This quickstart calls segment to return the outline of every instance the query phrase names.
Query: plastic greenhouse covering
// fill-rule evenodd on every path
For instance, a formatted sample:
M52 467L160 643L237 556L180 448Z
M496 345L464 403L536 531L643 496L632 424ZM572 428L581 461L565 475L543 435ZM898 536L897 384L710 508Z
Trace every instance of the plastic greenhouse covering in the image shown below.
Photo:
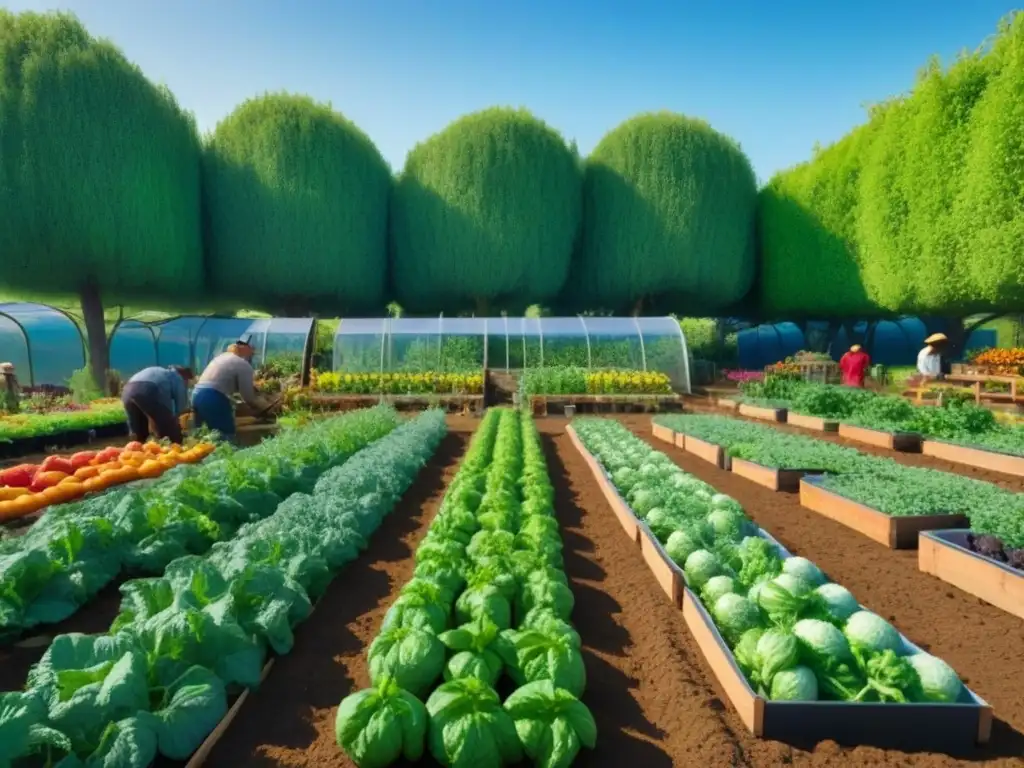
M671 317L577 317L538 318L514 317L460 318L367 318L343 319L339 324L334 343L334 370L349 372L466 372L486 368L505 371L569 365L595 369L610 368L663 371L678 389L689 392L690 382L686 342L679 323Z
M71 374L85 366L86 356L85 342L77 324L72 317L57 308L35 303L0 303L0 362L10 362L15 366L18 379L22 386L34 387L45 386L68 386Z
M253 364L258 367L264 363L287 356L302 360L314 320L310 318L292 318L254 319L227 317L183 316L151 323L130 319L119 322L111 336L110 365L125 378L148 366L184 365L200 372L212 358L226 350L230 344L240 339L247 340L255 349Z

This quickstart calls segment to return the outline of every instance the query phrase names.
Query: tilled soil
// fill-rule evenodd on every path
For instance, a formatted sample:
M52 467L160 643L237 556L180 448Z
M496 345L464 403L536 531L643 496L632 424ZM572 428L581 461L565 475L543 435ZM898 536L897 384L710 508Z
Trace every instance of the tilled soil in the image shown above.
M740 415L737 411L725 410L708 404L706 399L690 398L685 406L689 412L724 416L777 429L781 432L809 437L848 447L867 454L891 459L905 465L939 470L994 484L1015 492L1024 492L1024 478L953 462L917 453L902 452L868 445L841 437L837 434L805 429L784 423L769 422ZM650 416L635 415L620 418L632 426L640 426L649 430Z

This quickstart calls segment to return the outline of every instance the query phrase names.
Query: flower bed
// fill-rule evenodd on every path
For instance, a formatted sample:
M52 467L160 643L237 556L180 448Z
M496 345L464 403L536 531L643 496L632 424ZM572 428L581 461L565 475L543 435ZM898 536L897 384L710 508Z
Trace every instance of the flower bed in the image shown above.
M438 394L482 394L484 381L482 373L456 373L434 372L406 373L362 373L325 372L316 374L310 394L343 395L362 395L385 394L399 395Z
M745 515L739 503L685 472L615 421L579 418L572 426L585 447L593 454L661 552L677 568L684 583L683 611L687 624L740 715L755 734L769 738L835 739L844 743L900 745L909 748L940 743L962 745L988 739L991 723L991 710L960 682L955 672L942 661L918 649L882 618L862 608L850 592L829 580L810 560L792 556ZM852 706L816 709L817 701L839 702ZM942 728L922 727L925 722L943 722Z

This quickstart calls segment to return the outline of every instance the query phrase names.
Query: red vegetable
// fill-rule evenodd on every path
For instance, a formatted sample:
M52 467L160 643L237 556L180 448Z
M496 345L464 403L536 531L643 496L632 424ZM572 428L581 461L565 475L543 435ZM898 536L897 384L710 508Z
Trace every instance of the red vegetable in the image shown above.
M37 472L29 489L36 493L55 486L68 476L68 474L55 470L45 471Z
M97 455L95 451L84 451L73 454L70 458L70 462L73 468L76 470L88 465Z
M23 464L0 471L0 486L8 486L18 488L28 488L31 484L34 476L38 467L31 464Z
M62 456L55 455L51 455L44 461L38 472L61 472L65 474L73 474L75 468L70 461Z

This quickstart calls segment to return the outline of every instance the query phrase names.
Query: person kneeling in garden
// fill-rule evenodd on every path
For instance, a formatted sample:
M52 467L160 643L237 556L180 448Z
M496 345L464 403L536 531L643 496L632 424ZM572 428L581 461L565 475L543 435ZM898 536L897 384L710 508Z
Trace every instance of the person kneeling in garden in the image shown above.
M176 444L182 442L182 432L179 417L188 409L188 383L195 377L191 369L179 366L164 367L154 366L141 370L129 379L122 390L122 401L127 415L129 428L134 439L144 443L149 438L151 422L159 439L165 438Z

